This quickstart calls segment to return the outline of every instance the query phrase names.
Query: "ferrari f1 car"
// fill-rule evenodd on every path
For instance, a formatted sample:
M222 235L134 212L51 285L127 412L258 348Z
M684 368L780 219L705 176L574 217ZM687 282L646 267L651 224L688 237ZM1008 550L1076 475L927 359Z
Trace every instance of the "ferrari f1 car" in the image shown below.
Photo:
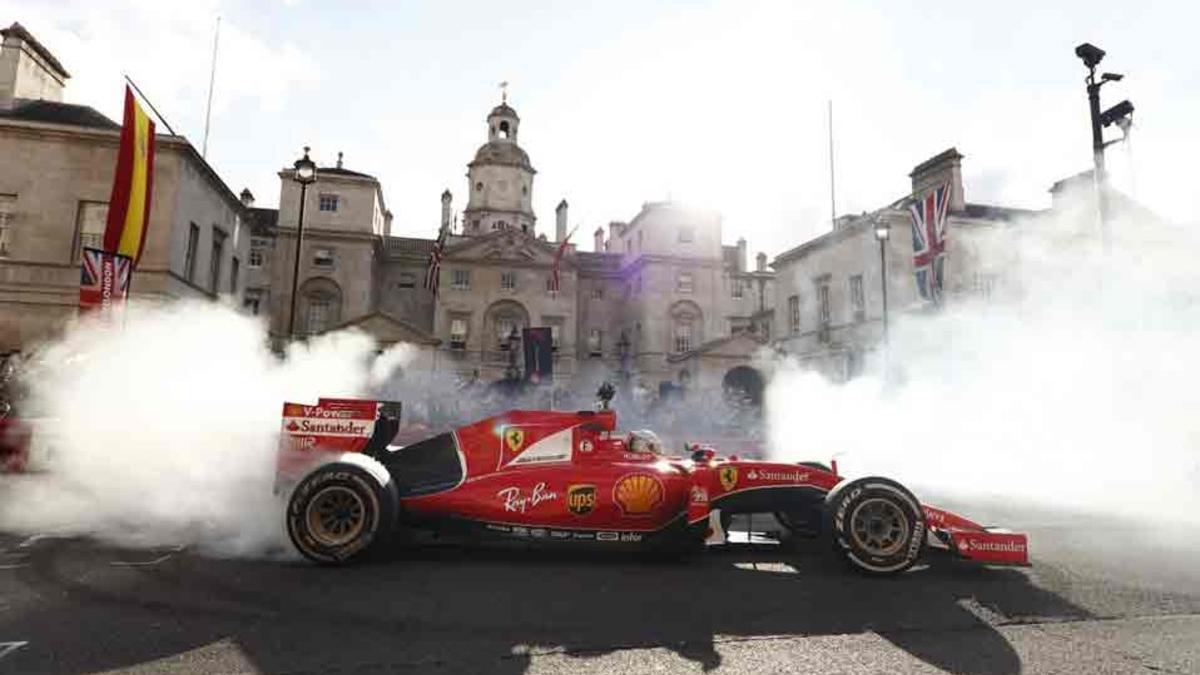
M726 542L730 514L769 513L795 535L828 537L835 549L853 568L872 575L897 575L934 550L986 564L1027 565L1027 536L986 528L953 513L923 504L904 486L882 476L844 480L833 465L739 460L736 456L722 457L709 447L692 443L681 456L670 456L651 431L618 432L615 412L607 408L575 412L513 410L402 447L390 444L400 427L400 403L323 398L314 405L285 403L276 491L287 495L286 526L292 542L303 556L322 565L354 561L399 530L413 528L558 545L683 551Z

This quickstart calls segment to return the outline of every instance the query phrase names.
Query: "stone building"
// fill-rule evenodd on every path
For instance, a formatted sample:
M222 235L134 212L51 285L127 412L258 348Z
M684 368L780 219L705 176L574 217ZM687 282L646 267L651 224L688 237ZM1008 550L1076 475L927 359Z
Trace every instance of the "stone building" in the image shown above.
M871 214L840 216L833 230L778 255L771 265L776 270L778 326L773 344L798 360L837 379L846 379L859 373L867 357L881 343L883 327L883 287L886 283L889 317L927 310L914 281L913 238L909 210L910 196L905 196ZM1041 217L1044 212L979 204L967 201L961 174L961 155L953 147L916 166L910 174L913 196L949 182L952 192L947 217L945 291L944 300L951 303L999 292L1002 272L1013 264L1012 229ZM882 278L881 244L874 233L878 222L886 223L889 235L883 246L886 259L886 279ZM976 244L986 238L1000 246L989 245L985 256Z
M0 56L0 210L0 351L19 350L56 335L77 312L81 248L99 244L105 227L119 141L120 125L90 107L63 102L63 89L70 76L61 63L18 22L0 31L4 43ZM245 207L184 137L158 134L153 180L154 192L143 256L132 280L132 295L143 298L214 298L242 295L241 267L249 249L241 230Z
M649 389L719 382L737 365L749 366L773 330L774 273L767 269L765 254L759 254L755 269L748 268L745 241L723 246L720 215L671 203L646 203L630 222L614 222L594 232L592 251L581 250L577 236L563 248L558 289L552 291L550 281L558 248L571 229L568 201L562 199L555 210L553 240L541 230L532 206L536 170L519 141L520 116L505 100L486 116L486 139L467 166L467 205L456 219L452 192L442 192L440 230L448 233L437 296L423 287L434 240L396 234L377 179L342 167L319 168L306 205L296 333L308 335L356 324L384 342L410 342L425 346L429 368L487 381L502 378L510 371L516 346L510 338L524 327L549 326L554 342L555 378L561 383L623 375ZM273 332L286 334L298 189L289 170L283 170L279 213L251 208L255 231L246 303L269 313Z

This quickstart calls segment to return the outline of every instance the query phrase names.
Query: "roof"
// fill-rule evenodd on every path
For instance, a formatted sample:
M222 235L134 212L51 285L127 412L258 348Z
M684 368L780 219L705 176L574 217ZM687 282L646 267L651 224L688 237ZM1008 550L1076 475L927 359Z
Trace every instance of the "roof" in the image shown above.
M64 78L69 78L70 75L63 66L44 45L43 45L26 29L19 22L15 22L6 29L0 29L0 35L5 38L12 37L18 38L24 41L40 56L51 66L59 71Z
M911 177L925 172L946 162L961 160L964 156L953 147L952 147L915 166L909 175Z
M491 110L488 117L497 116L507 116L519 119L519 117L514 109L505 103L502 103Z
M338 175L350 177L366 178L372 180L377 180L373 175L354 171L338 167L317 167L317 175Z
M253 234L261 234L272 233L277 227L278 223L279 209L250 207L246 211L246 216L247 222Z
M412 339L402 341L436 346L442 342L425 331L391 314L381 310L377 310L344 322L323 332L327 333L334 332L353 326L361 326L377 319L384 323L401 330L400 332L410 334Z
M578 268L581 272L607 272L614 273L620 270L622 255L617 253L576 251L576 260Z
M1077 184L1086 183L1093 183L1094 169L1089 169L1060 180L1054 183L1048 191L1052 193L1056 193L1066 188Z
M5 119L77 126L108 130L118 130L121 126L92 107L45 100L36 100L16 99L13 108L0 108L0 119Z
M1012 220L1016 218L1033 216L1039 214L1038 210L1016 208L970 203L965 203L963 213L966 217L994 220Z
M474 159L468 166L480 164L516 166L524 168L530 172L534 172L528 154L515 143L510 141L490 141L479 148Z
M411 237L401 237L393 236L385 239L384 246L386 252L392 254L408 254L413 255L428 256L432 250L434 243L434 239L427 239Z

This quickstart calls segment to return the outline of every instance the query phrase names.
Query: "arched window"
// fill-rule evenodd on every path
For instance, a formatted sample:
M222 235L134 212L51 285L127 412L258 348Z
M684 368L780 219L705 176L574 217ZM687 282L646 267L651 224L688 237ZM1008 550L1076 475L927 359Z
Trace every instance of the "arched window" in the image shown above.
M342 306L342 292L337 283L330 278L318 277L305 281L299 292L302 310L301 325L306 335L315 335L326 331L340 323Z
M702 341L703 313L699 306L690 301L681 301L673 304L668 311L670 329L668 351L675 353L684 353L694 350Z
M495 348L505 350L509 348L509 342L514 332L519 337L523 328L530 326L529 314L522 304L509 300L503 300L492 304L485 312L485 330L493 336Z
M510 129L508 121L501 121L499 126L499 130L501 138L508 139L510 136Z

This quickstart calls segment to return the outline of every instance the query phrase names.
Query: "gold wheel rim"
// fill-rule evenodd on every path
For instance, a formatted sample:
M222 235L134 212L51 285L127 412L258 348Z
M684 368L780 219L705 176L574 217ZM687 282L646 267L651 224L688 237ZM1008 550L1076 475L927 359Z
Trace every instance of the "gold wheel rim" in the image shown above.
M856 507L851 516L851 535L856 545L869 554L880 557L888 557L902 550L906 546L909 533L909 520L905 513L892 501L881 498L872 498L864 501Z
M358 538L365 527L366 517L366 509L364 501L354 490L341 486L328 486L317 493L309 503L306 509L306 520L309 531L324 546L340 546L351 542Z

